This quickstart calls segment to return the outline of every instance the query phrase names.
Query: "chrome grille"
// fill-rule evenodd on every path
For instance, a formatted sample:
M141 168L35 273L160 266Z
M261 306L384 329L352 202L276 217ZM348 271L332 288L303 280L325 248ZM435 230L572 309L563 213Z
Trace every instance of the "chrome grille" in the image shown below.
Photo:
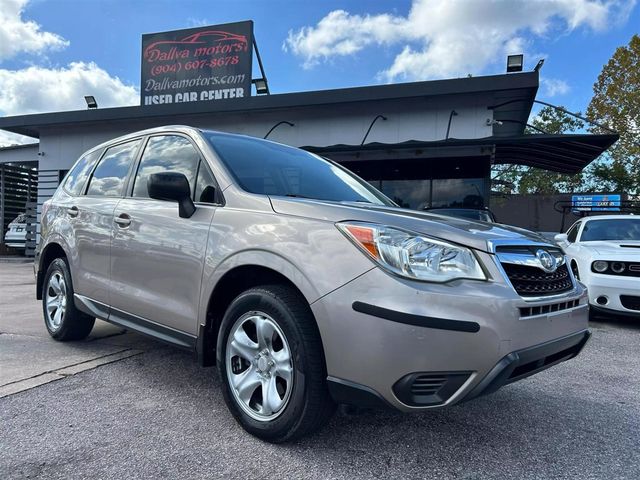
M518 245L519 246L502 246L497 249L497 256L506 276L517 293L523 297L537 297L550 296L565 293L573 290L574 284L563 253L557 248L549 247ZM554 258L543 267L542 260L549 260L549 254ZM554 268L548 268L550 263Z

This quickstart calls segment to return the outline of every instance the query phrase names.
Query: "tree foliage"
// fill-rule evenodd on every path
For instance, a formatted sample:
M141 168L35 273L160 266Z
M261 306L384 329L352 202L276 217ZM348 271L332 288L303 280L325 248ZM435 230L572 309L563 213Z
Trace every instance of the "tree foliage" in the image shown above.
M547 194L559 193L605 191L640 195L640 36L634 35L627 46L619 47L602 70L593 88L594 95L588 107L586 117L596 124L602 125L620 134L620 140L582 173L575 175L565 175L529 167L500 165L494 167L492 175L495 190L507 192ZM544 107L532 121L533 126L550 134L558 134L574 132L585 128L584 122L556 109ZM588 129L593 133L612 133L607 129L591 125ZM541 132L527 127L526 133L536 134Z
M594 164L590 172L595 182L605 186L607 190L640 195L640 37L636 34L631 39L628 45L619 47L602 70L594 86L594 95L587 110L587 118L616 131L620 134L620 139L609 151L606 158ZM595 127L591 130L598 133L608 133L605 129Z

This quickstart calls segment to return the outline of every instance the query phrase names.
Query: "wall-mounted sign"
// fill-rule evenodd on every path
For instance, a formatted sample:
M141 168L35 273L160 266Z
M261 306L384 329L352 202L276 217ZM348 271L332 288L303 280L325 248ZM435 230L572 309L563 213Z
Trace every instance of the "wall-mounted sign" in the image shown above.
M142 35L141 105L209 101L250 96L251 91L252 58L253 44L253 21L234 23Z
M596 195L572 195L572 210L577 212L582 211L619 211L621 204L621 194L600 194Z

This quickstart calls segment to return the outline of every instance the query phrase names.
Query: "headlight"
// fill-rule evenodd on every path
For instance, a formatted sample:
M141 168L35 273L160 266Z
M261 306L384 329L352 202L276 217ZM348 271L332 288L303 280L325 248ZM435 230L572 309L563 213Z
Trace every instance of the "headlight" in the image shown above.
M605 272L608 268L608 262L604 261L594 261L592 265L594 271L601 273Z
M381 225L356 222L352 223L341 223L335 224L351 241L365 253L372 258L382 267L396 274L413 279L436 282L446 282L451 280L464 278L469 279L486 280L486 277L475 256L469 249L414 233Z
M615 273L620 274L624 272L625 268L625 264L622 262L614 262L612 263L611 264L611 270Z

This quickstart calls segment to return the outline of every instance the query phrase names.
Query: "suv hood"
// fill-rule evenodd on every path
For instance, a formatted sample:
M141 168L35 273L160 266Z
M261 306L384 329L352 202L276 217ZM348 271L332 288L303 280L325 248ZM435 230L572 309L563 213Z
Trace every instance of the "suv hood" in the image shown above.
M541 243L552 246L546 239L530 231L506 225L476 221L401 208L382 206L363 203L333 202L309 199L275 197L270 197L274 211L278 213L334 222L347 221L358 221L376 223L412 231L483 251L490 251L490 242L495 241L520 243L524 242Z

